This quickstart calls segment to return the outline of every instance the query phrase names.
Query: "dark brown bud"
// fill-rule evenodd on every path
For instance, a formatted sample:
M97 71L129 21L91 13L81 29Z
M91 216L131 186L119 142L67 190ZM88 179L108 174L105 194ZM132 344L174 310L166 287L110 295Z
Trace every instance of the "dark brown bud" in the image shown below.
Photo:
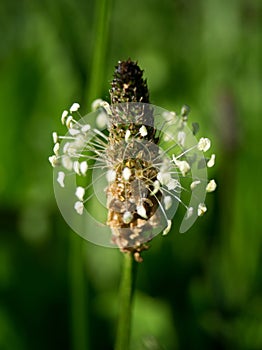
M112 104L122 103L127 102L136 102L149 103L149 94L146 81L143 77L143 70L140 69L136 62L134 62L129 59L126 61L119 61L114 73L114 77L111 83L110 95Z

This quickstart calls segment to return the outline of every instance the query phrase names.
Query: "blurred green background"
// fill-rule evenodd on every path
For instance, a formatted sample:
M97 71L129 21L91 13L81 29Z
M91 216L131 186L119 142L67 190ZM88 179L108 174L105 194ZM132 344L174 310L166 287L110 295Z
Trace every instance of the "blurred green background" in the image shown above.
M151 94L151 103L169 109L179 111L183 103L191 106L190 119L200 123L202 135L211 136L218 163L209 175L216 178L218 185L217 192L207 197L208 213L185 234L179 234L175 220L173 231L165 238L159 236L153 240L150 250L144 254L144 261L139 267L133 319L132 349L142 350L211 349L262 349L262 280L261 189L262 46L262 4L260 0L170 0L156 1L56 0L28 1L3 0L0 4L0 113L1 123L0 152L0 205L1 227L0 256L0 350L42 350L46 349L81 350L96 349L109 350L113 348L122 256L116 249L103 248L84 241L68 228L56 206L52 184L52 170L47 160L52 151L51 131L62 130L60 123L61 111L76 101L81 102L83 114L90 110L90 101L98 96L109 100L108 88L116 62L130 57L138 62L145 71Z

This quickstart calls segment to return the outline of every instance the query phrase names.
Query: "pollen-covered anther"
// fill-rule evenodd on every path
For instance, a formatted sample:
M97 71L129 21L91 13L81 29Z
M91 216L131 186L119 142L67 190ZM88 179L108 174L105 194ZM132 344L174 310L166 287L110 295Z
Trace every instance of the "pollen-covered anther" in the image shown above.
M75 202L74 208L79 215L82 215L83 213L84 205L82 201L79 201Z
M216 180L211 179L213 180L210 180L206 187L206 191L208 192L212 192L216 189L217 185L215 181Z
M187 210L186 215L186 219L190 218L193 214L194 210L193 207L188 207Z
M74 161L73 164L73 169L76 174L80 175L80 166L79 161Z
M199 142L198 143L198 150L205 152L211 147L211 141L207 138L200 138Z
M97 125L99 129L103 129L107 127L108 123L108 118L107 114L103 111L101 111L98 115L96 119L96 125Z
M53 132L52 135L53 141L55 145L58 141L59 139L59 138L57 133L55 132Z
M125 135L125 141L127 144L131 135L131 131L128 129L127 128Z
M73 103L71 107L70 108L70 113L75 112L80 108L80 104L78 103Z
M122 177L125 181L129 181L130 178L132 173L131 174L131 170L127 167L125 167L122 172Z
M69 128L69 134L72 136L76 136L76 135L80 134L80 130L72 128Z
M62 158L62 165L65 169L70 170L72 170L73 166L73 163L70 157L66 155L65 154Z
M111 115L112 113L111 108L109 104L110 103L105 102L107 101L102 101L101 103L101 107L103 107L108 115Z
M142 125L139 130L140 135L143 137L147 136L148 132L146 126Z
M170 230L172 225L172 221L171 220L167 220L167 226L164 230L162 234L163 236L168 234Z
M61 120L61 122L64 126L65 122L65 119L68 115L68 111L66 110L65 109L62 113Z
M169 172L161 171L157 174L157 179L161 184L162 185L166 185L170 182L171 178L171 174Z
M137 206L137 214L141 216L142 218L146 219L148 218L145 207L144 208L143 204L141 204Z
M161 186L159 181L157 180L155 180L153 184L153 190L150 194L151 196L156 194L160 189Z
M72 124L73 118L72 116L68 116L65 123L67 128L70 129L72 127L73 123Z
M190 169L190 166L188 162L183 160L181 161L177 159L176 158L173 154L173 160L175 164L178 168L182 174L182 176L185 176Z
M60 145L57 141L57 144L56 142L53 148L53 151L56 156L58 156L59 152Z
M115 181L116 177L116 171L111 169L107 171L106 177L108 182L111 183Z
M101 106L104 101L101 99L96 99L92 102L91 107L92 111L96 111L97 109L101 107Z
M179 131L178 134L178 144L182 146L183 148L185 145L186 135L184 131Z
M192 182L190 186L190 189L193 190L202 182L200 180L196 180Z
M129 224L133 219L133 215L130 211L126 211L125 213L124 211L123 217L123 221L125 224Z
M205 204L204 203L200 203L198 206L198 216L202 216L207 210L207 208Z
M80 171L83 176L85 176L88 169L88 165L86 161L82 161L80 164Z
M210 168L214 166L215 162L215 154L212 154L208 162L207 163L207 167L209 167Z
M78 186L76 189L76 190L75 194L77 198L81 201L83 201L84 196L85 194L85 190L82 186Z
M58 172L57 181L61 187L62 187L66 186L64 185L65 173L61 171Z
M165 210L167 210L171 208L172 204L172 200L171 196L165 196L164 199L164 204Z
M52 155L54 156L50 156L48 159L49 161L53 168L54 167L56 166L59 165L59 163L58 159L56 155Z

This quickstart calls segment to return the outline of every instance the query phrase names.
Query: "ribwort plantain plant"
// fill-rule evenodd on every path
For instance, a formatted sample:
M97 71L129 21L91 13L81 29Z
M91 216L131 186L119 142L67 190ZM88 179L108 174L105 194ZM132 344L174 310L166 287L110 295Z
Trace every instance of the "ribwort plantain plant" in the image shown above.
M179 204L186 209L180 228L180 232L185 232L194 222L198 216L202 216L208 209L204 203L206 192L215 191L216 185L215 180L207 181L207 169L215 164L215 155L203 156L211 147L210 139L203 137L198 141L195 137L198 127L197 123L192 123L192 129L188 127L189 107L183 106L179 115L150 104L147 83L143 76L143 72L136 63L129 59L118 62L111 85L110 94L111 104L99 99L92 103L93 112L82 119L79 111L80 105L75 103L67 110L62 113L61 121L68 129L66 136L58 136L56 132L53 133L54 147L54 155L48 158L55 170L55 180L62 189L56 189L56 196L61 211L69 224L87 239L99 244L118 247L125 255L125 262L122 285L122 309L119 322L116 349L127 349L129 340L131 304L132 259L142 263L141 253L149 248L148 244L160 231L164 236L171 230L172 220ZM94 219L89 212L88 203L93 201L95 196L107 210L107 220L103 222ZM101 234L101 227L110 229L110 236ZM90 181L85 185L77 183L82 176ZM75 210L74 216L69 214L73 206ZM96 125L90 125L93 118ZM66 188L70 189L66 198ZM75 222L82 223L75 226Z

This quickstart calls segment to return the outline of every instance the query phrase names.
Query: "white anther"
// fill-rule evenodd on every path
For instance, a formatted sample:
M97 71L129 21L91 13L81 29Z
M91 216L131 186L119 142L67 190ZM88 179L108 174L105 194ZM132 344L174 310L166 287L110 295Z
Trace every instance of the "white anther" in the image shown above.
M57 181L61 187L65 187L64 186L65 173L61 171L58 172Z
M82 215L83 213L84 205L82 201L77 201L74 206L74 208L79 215Z
M207 138L201 138L198 143L198 146L197 146L200 151L206 152L211 146L211 141Z
M80 104L78 103L73 103L71 107L70 108L70 113L75 112L80 108Z

